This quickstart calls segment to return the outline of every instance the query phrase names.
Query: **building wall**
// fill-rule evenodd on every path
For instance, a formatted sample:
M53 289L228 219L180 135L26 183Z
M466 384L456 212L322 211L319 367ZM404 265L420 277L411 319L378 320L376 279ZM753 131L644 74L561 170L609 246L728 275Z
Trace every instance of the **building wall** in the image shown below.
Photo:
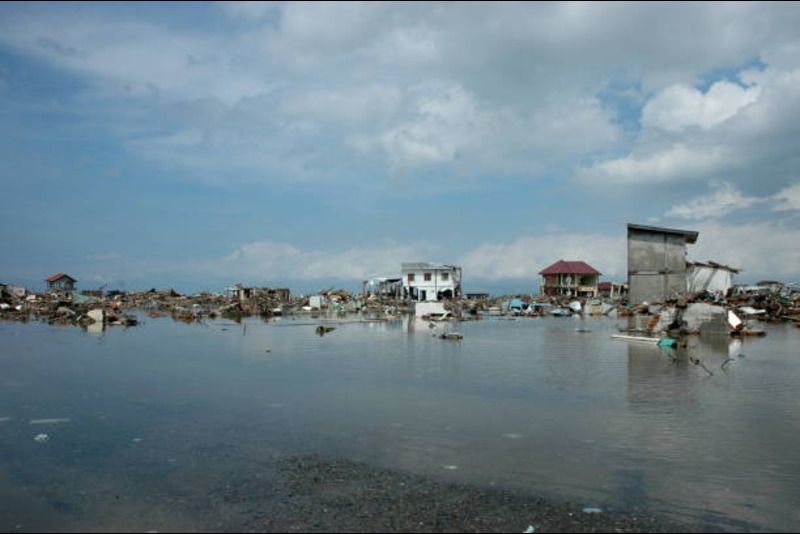
M630 304L635 305L645 302L659 302L684 296L686 292L686 241L683 235L629 230L628 243L629 299Z
M402 280L404 292L410 293L412 289L416 290L417 296L415 300L422 301L438 301L438 293L449 290L453 293L453 296L457 296L457 290L455 277L458 276L454 270L441 270L430 269L424 270L403 271L403 276ZM431 273L431 280L427 282L424 278L425 273ZM414 281L409 283L408 274L414 273ZM446 273L448 279L444 280L442 275ZM422 292L425 292L424 299Z
M56 289L61 290L70 291L74 290L75 283L71 280L66 278L62 278L54 282L48 282L48 289Z

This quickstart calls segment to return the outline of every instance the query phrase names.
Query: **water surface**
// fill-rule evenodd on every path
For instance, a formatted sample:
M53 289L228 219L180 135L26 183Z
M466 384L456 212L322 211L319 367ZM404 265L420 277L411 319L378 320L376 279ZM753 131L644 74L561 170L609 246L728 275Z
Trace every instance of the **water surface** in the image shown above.
M316 320L287 318L271 323L217 321L198 326L153 319L136 328L108 330L101 334L37 324L0 323L0 530L207 530L224 525L225 510L210 505L214 491L269 469L268 460L284 454L316 452L455 481L515 488L606 509L651 511L704 529L793 531L800 522L800 401L800 330L783 325L769 326L767 338L732 342L728 338L691 339L688 354L699 359L712 374L690 362L686 355L612 340L618 324L614 320L561 318L477 321L433 328L423 321L343 322L324 338L315 334ZM439 340L434 333L454 328L465 335L461 342ZM47 434L48 441L34 441L38 434Z

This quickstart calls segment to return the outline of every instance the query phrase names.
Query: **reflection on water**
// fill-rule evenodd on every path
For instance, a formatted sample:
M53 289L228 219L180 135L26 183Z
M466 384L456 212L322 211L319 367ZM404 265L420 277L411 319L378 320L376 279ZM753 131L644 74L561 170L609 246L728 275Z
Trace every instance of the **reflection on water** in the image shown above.
M800 418L797 401L800 367L796 352L800 330L773 326L765 339L690 338L686 347L673 351L610 340L617 323L606 319L527 319L444 324L405 318L391 321L287 317L265 323L258 320L187 325L166 320L148 320L142 327L91 332L32 324L0 324L0 503L0 529L119 530L214 529L210 497L216 489L269 468L267 460L280 453L320 452L453 480L506 486L571 498L592 506L619 509L646 508L707 528L793 530L800 517L795 509L800 488ZM30 426L30 420L69 418L69 423ZM462 341L440 340L437 335L451 330L465 334ZM314 330L322 321L337 328L321 338ZM47 443L33 441L38 433L48 433Z

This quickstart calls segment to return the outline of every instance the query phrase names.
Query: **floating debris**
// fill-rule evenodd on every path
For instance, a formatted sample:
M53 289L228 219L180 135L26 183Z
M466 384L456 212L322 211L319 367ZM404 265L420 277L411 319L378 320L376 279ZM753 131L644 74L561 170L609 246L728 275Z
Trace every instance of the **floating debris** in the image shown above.
M44 419L38 419L30 420L29 423L31 425L37 425L60 424L65 424L71 422L71 418L48 418Z
M63 424L68 423L72 420L69 418L51 418L47 419L36 419L29 421L29 425L37 425L58 424Z
M446 465L442 467L447 470L457 470L459 466L455 465Z
M458 341L459 340L463 339L463 335L459 333L453 332L449 333L445 333L438 335L439 339L450 340Z
M46 434L42 433L37 435L32 439L38 443L44 443L49 442L50 438L48 434Z
M535 533L535 527L534 527L531 525L530 524L524 532L523 530L523 534L531 534Z
M321 337L328 333L334 331L335 327L321 325L316 328L316 334L320 336Z
M601 513L604 511L600 508L592 507L587 507L582 509L583 512L589 514L596 514Z
M0 423L3 423L11 421L11 418L9 417L0 417Z

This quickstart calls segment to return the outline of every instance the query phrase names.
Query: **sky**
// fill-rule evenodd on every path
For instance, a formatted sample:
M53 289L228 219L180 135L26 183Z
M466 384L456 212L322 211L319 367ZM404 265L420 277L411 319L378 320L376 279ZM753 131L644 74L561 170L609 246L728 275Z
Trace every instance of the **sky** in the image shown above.
M300 294L334 286L354 290L369 276L399 276L400 262L427 261L462 265L465 291L535 292L539 271L558 260L584 260L602 272L606 281L627 279L626 222L700 231L698 243L688 248L690 259L719 261L744 269L736 281L800 281L800 6L796 3L258 3L0 3L0 12L0 281L41 289L47 276L65 271L79 280L79 288L138 289L173 287L182 292L217 291L233 283L289 287Z

